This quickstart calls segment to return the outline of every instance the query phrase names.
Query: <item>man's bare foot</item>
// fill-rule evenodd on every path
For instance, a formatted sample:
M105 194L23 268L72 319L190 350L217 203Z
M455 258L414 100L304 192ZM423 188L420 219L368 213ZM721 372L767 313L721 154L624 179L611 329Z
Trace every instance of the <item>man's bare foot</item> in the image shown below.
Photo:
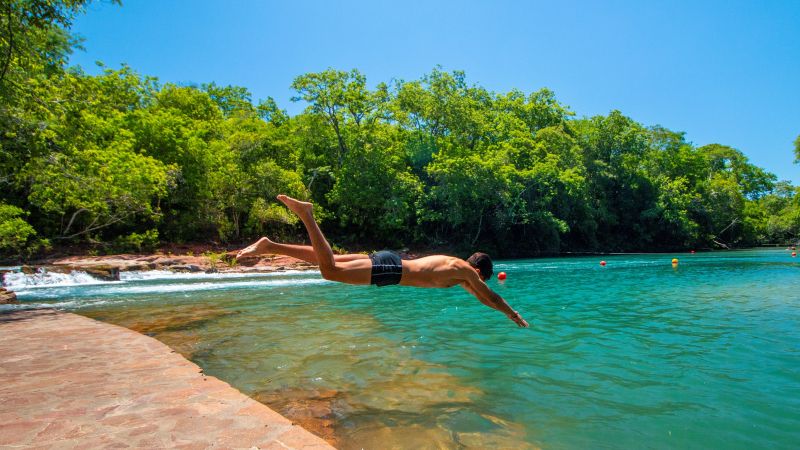
M263 237L257 241L249 246L243 249L236 255L236 259L255 257L265 253L268 253L270 249L274 242L265 237Z
M313 204L308 202L303 202L282 194L277 196L277 199L283 203L292 211L299 216L306 215L312 215Z

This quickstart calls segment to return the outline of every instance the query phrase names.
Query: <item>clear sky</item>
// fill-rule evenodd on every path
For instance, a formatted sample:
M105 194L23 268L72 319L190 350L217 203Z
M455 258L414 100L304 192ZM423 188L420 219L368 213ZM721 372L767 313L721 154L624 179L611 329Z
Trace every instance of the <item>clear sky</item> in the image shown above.
M156 76L163 82L236 84L250 89L255 101L271 96L292 114L300 112L304 105L292 103L290 85L295 76L328 68L362 71L371 87L382 81L418 79L439 64L447 71L465 70L468 82L501 93L516 88L529 93L547 86L579 116L603 115L616 108L641 123L686 132L687 139L698 146L716 142L740 149L757 165L800 185L800 165L793 164L793 142L800 132L800 0L726 1L551 1L412 1L124 0L122 8L101 0L75 21L73 30L85 38L85 50L74 53L71 62L97 74L96 60L115 68L124 62L142 74Z

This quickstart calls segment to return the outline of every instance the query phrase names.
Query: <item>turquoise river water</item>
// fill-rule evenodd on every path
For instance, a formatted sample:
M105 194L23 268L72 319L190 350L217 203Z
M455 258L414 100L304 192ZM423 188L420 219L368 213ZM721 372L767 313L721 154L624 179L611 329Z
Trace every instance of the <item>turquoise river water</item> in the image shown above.
M5 309L48 305L135 329L164 341L212 374L267 404L341 448L543 448L566 449L603 448L800 448L800 261L785 250L750 250L714 253L558 258L498 261L495 270L509 274L505 283L494 279L488 283L531 323L531 329L519 329L501 314L484 306L459 288L354 287L323 281L317 272L238 275L123 272L122 282L106 283L78 275L8 273L4 285L16 291L23 304ZM681 259L677 268L670 264L673 257Z

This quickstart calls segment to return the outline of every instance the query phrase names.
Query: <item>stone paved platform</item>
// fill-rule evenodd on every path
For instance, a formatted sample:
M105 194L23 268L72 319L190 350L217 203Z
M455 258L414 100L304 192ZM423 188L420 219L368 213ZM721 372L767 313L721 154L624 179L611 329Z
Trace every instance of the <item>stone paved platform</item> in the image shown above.
M0 448L179 448L194 449L217 448L332 449L328 444L262 404L251 399L219 379L202 374L201 369L157 340L118 326L100 322L78 315L50 310L29 310L0 313Z

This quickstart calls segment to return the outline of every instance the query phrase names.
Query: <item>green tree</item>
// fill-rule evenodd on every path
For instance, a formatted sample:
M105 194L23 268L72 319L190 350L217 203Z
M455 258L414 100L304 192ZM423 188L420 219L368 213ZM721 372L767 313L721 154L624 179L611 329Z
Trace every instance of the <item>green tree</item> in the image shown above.
M25 211L17 207L0 202L0 255L10 256L11 255L15 256L21 254L30 244L37 233L31 225L27 223L23 217L27 215Z
M386 86L379 86L378 94L372 94L366 88L366 77L355 69L348 72L338 71L329 69L323 72L306 74L296 78L292 84L292 88L298 92L299 96L293 97L293 101L303 100L309 104L307 112L324 118L333 129L337 142L337 165L341 166L351 144L348 143L348 125L358 128L363 125L373 123L379 117L376 113L378 105L385 97Z
M214 219L208 215L206 207L212 198L208 179L212 156L210 146L213 141L221 138L222 111L206 92L190 87L180 87L168 84L154 94L151 101L144 108L134 109L129 118L127 125L133 134L134 142L133 146L138 152L152 157L173 168L175 173L169 188L169 194L161 206L164 214L163 237L174 240L195 239L215 229Z
M0 79L0 96L5 104L11 104L31 91L26 87L32 76L49 76L61 71L65 64L68 56L80 41L68 32L76 15L84 11L90 0L7 0L2 3L0 14ZM112 0L112 3L120 4L119 0Z
M226 118L234 114L251 114L255 112L255 108L252 103L251 94L246 88L238 86L219 86L214 82L206 84L202 84L202 88L217 105L219 109Z
M414 206L422 191L422 186L419 180L407 170L407 162L402 143L397 140L397 132L390 126L384 125L373 131L369 137L364 137L367 142L352 147L344 161L335 183L328 197L338 216L340 225L348 230L351 238L365 238L375 242L399 242L414 235L407 230L413 226Z
M44 212L59 216L59 237L68 239L93 233L116 224L123 224L138 216L155 219L159 212L153 205L165 195L169 176L167 167L155 159L135 153L131 148L131 141L129 137L102 148L94 147L79 150L70 155L58 154L33 160L26 170L31 181L29 201Z

